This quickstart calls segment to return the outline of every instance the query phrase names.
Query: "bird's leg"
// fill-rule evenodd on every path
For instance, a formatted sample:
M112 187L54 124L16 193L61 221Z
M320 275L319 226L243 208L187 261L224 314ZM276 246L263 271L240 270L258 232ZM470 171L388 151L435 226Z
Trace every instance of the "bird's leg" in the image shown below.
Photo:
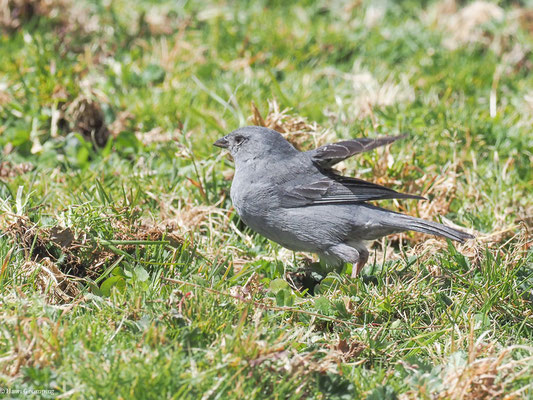
M328 248L328 252L326 255L334 256L341 261L349 263L353 265L352 269L352 273L351 277L355 278L363 267L368 259L369 253L361 242L353 242L347 244L343 243L332 246Z
M352 272L351 276L352 278L356 278L366 263L369 257L369 251L364 248L360 248L358 249L359 255L358 259L355 265L355 269L352 269Z

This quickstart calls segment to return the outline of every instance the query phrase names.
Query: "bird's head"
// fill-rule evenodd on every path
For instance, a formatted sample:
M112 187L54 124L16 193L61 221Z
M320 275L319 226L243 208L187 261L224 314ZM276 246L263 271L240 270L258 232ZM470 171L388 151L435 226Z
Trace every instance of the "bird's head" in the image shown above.
M217 140L213 145L223 148L227 148L237 164L259 159L270 160L274 161L279 157L286 157L298 152L289 142L285 140L281 134L274 130L258 126L247 126L233 131L227 135Z

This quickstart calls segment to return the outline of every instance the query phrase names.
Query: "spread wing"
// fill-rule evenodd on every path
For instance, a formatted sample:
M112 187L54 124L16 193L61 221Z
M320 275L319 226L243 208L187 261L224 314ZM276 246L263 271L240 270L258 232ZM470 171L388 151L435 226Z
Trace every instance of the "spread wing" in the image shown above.
M307 152L311 157L313 162L323 168L329 168L335 164L359 153L369 151L375 148L392 143L397 140L405 137L408 135L401 135L399 136L386 136L375 139L367 138L362 138L338 142L339 143L328 144Z
M294 182L288 182L282 187L283 193L281 197L281 206L289 208L323 204L348 204L359 203L373 200L392 199L426 199L420 196L400 193L386 187L362 180L333 174L328 174L327 176L319 177L308 181L308 182L294 186Z

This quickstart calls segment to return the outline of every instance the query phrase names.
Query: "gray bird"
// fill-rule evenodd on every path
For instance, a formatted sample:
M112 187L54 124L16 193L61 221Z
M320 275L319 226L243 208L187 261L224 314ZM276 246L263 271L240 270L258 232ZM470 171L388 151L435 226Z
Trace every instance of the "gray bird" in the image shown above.
M335 164L356 154L389 144L404 136L354 139L326 145L304 152L299 151L276 131L264 127L248 126L236 130L217 140L215 146L228 149L235 162L235 172L230 193L233 204L239 216L251 229L291 250L315 253L329 266L337 267L349 262L354 265L352 276L356 277L367 261L369 254L364 242L395 233L410 230L441 236L461 242L474 236L447 226L402 214L368 204L365 202L386 199L425 199L421 196L399 193L386 187L358 179L339 175L331 168Z

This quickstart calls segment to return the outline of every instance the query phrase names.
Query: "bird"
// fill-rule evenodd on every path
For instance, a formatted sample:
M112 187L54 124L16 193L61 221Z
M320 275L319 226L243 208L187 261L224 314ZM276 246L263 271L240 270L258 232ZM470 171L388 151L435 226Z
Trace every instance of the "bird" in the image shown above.
M360 179L340 175L333 167L338 163L357 154L390 144L405 137L405 135L370 138L358 138L325 145L308 151L299 151L277 131L262 126L247 126L235 130L217 140L213 145L228 150L234 161L235 171L230 190L230 196L234 207L241 220L254 231L290 250L317 254L326 265L337 269L347 263L352 264L352 278L357 277L370 256L365 243L388 235L405 231L415 231L447 238L460 242L475 238L469 233L438 223L403 214L373 205L367 202L389 199L408 199L423 200L423 196L401 193L386 187Z

